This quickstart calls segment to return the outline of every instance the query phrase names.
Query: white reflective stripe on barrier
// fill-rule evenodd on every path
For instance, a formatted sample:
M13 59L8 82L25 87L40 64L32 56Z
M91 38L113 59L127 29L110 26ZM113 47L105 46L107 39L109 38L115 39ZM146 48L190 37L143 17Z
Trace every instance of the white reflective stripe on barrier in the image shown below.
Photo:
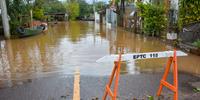
M122 55L122 59L120 60L124 61L135 60L140 59L144 59L159 58L172 57L174 55L174 51L164 51L162 52L157 52L141 53L125 54ZM109 56L105 56L101 58L96 61L96 62L100 63L98 62L113 62L118 60L118 56L120 55L107 55ZM187 56L187 54L181 51L176 51L176 55L179 56Z

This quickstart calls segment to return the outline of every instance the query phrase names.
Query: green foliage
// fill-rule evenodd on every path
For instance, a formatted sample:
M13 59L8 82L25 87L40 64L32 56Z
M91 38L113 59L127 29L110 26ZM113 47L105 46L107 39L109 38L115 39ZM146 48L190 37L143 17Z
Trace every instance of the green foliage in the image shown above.
M37 20L43 20L44 19L44 15L43 4L46 2L43 0L35 0L35 2L34 2L32 10L33 10L33 18Z
M80 14L79 3L76 1L69 1L71 2L67 2L66 5L67 10L69 15L69 19L71 20L75 20L79 15Z
M45 0L45 3L42 5L45 13L65 13L66 12L66 8L64 4L61 2L57 0Z
M199 48L200 48L200 39L196 41L192 44L195 46Z
M79 17L84 18L85 17L89 17L91 13L92 15L93 13L93 5L88 4L85 0L79 0L78 4L79 2L79 6L80 12Z
M39 20L43 20L45 18L44 13L53 13L66 12L66 9L62 3L58 0L6 0L7 8L8 10L8 14L10 18L10 22L11 32L12 34L16 33L16 28L23 25L24 24L28 24L26 23L30 22L30 11L32 8L33 12L33 18Z
M179 3L180 4L179 7L180 11L179 12L179 28L182 28L183 25L185 25L196 22L200 21L200 9L199 4L200 6L200 0L180 0Z
M63 3L57 0L35 0L33 10L33 18L39 20L43 20L45 18L44 13L64 13L66 12L66 8L65 8Z
M45 18L43 9L35 8L33 11L33 18L37 20L43 20Z
M23 24L28 22L30 19L30 17L27 17L29 13L31 8L30 5L27 4L29 3L23 0L6 0L7 7L9 18L10 16L10 20L9 23L10 21L11 34L15 34L15 32L16 28Z
M137 7L140 11L140 16L142 17L143 21L143 25L144 33L148 35L157 36L161 35L160 34L165 28L167 24L167 17L166 19L164 8L158 5L150 4L137 3Z
M148 100L154 100L154 97L152 96L148 96Z
M100 11L101 10L107 6L105 2L101 1L100 1L96 3L95 2L95 7L96 11Z

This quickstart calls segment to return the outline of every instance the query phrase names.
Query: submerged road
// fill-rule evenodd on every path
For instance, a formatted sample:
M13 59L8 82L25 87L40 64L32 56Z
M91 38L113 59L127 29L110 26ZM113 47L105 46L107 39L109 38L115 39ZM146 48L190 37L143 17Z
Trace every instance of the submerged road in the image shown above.
M103 95L105 86L108 81L108 79L113 67L113 63L96 63L96 60L106 55L117 54L120 48L124 48L125 53L132 53L153 52L169 50L173 50L173 47L164 43L158 39L144 36L125 31L121 28L117 27L113 28L108 28L104 25L100 25L92 22L60 22L57 24L49 24L47 32L36 36L21 39L5 40L0 40L0 100L73 100L74 90L74 86L80 87L76 93L80 92L80 100L92 100L101 99ZM146 60L138 60L131 62L122 63L121 68L121 75L119 85L119 100L132 100L135 98L146 99L148 95L155 95L159 85L160 80L162 76L167 59L148 59ZM199 74L200 76L200 57L192 54L190 54L186 57L178 57L179 81L179 96L180 100L198 100L200 94L194 92L191 83L198 82L200 81ZM165 90L164 100L171 100L172 92ZM75 81L78 77L74 78L74 73L76 69L80 69L80 85L79 81ZM169 80L171 83L172 77L170 74Z
M0 89L0 100L73 100L73 97L74 79L73 75L67 75L63 76L55 76L30 80L26 80L20 84L16 86L7 88L4 88ZM132 100L135 98L141 100L141 99L145 99L146 100L148 95L155 96L157 91L160 79L161 79L162 73L144 73L146 74L134 75L121 75L119 85L119 100ZM101 100L103 95L105 86L108 80L108 76L89 76L81 75L80 78L80 94L81 100ZM181 73L183 74L179 74L179 99L182 100L199 100L200 93L196 93L193 91L193 87L189 86L189 82L195 82L200 81L200 77L195 77L191 75L185 74ZM164 94L164 99L160 99L163 100L171 100L172 98L172 94L173 93L168 90L164 89L163 96ZM173 81L172 80L172 76L170 74L169 76L169 82Z

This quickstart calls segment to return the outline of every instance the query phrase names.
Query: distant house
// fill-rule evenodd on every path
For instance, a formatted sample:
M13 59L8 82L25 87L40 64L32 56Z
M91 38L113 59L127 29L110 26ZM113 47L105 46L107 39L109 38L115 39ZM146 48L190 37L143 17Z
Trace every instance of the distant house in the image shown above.
M170 4L170 9L169 13L170 19L170 24L174 24L177 23L178 19L179 3L179 0L169 0L171 1Z
M59 21L67 21L68 19L68 14L66 13L45 13L45 16L47 16L47 21L56 21L54 20Z
M100 14L97 12L95 12L95 22L98 23L100 22Z
M128 28L133 28L132 23L134 22L132 22L134 18L136 12L135 5L134 3L129 3L131 4L126 4L125 9L125 27Z
M100 17L100 23L102 24L106 24L106 8L102 9L99 11Z
M114 13L112 9L108 8L106 10L106 25L110 27L116 27L117 25L117 14L115 12Z

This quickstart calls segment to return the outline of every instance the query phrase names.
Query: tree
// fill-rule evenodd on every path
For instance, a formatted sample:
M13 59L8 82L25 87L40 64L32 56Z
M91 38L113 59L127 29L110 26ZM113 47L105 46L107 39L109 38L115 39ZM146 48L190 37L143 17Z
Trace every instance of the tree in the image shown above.
M43 0L35 0L34 4L33 5L33 18L39 20L43 20L45 18L44 15L43 4L46 2Z
M44 15L45 12L50 13L66 12L66 9L62 3L58 0L6 0L7 8L8 10L8 14L10 18L10 24L11 32L12 34L16 33L16 28L25 24L29 23L31 18L30 17L30 11L32 8L33 12L33 18L39 20L43 20L45 18Z
M76 0L72 0L65 3L65 4L67 11L69 15L69 19L71 20L75 20L79 15L80 13L79 4Z
M85 17L89 17L91 13L92 15L93 11L93 6L89 4L84 0L79 0L78 4L79 2L79 6L80 12L79 17L84 18Z
M66 11L66 9L63 3L57 0L45 0L45 2L43 6L45 14L46 13L61 13L59 12L65 13Z
M30 10L31 7L30 6L28 2L24 0L6 0L7 7L9 18L10 16L10 20L9 22L10 24L11 34L15 34L16 28L23 24L28 22L30 19L30 17L28 17Z
M63 3L61 1L55 0L35 0L33 8L33 15L34 19L41 20L43 20L45 18L44 13L66 13L66 8L65 8Z
M43 20L45 18L44 14L44 10L39 8L34 8L33 13L33 18L37 20Z
M95 4L96 11L100 11L101 10L107 6L105 2L101 1L100 1L96 3Z
M138 8L141 12L140 16L144 19L143 22L144 26L143 24L144 32L145 34L155 36L159 36L160 34L165 28L167 24L167 17L166 17L164 8L161 6L153 4L149 4L137 3L137 6Z
M180 0L179 3L180 4L179 7L180 11L179 12L179 26L180 30L184 25L187 25L193 23L200 22L200 9L199 4L200 6L200 1L198 0Z

